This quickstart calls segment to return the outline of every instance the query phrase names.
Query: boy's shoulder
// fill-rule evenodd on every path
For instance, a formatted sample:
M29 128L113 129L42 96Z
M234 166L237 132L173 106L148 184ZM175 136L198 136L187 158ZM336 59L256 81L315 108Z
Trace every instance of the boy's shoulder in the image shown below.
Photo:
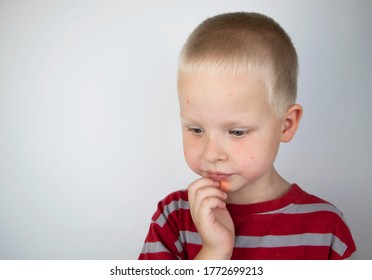
M161 225L163 225L171 214L181 209L185 210L189 210L188 195L187 191L186 189L182 189L173 192L167 195L162 199L158 202L157 210L153 216L152 218L153 222L155 222Z
M170 193L160 200L158 204L158 207L163 208L169 208L175 210L178 208L189 208L188 205L188 193L187 189L181 189Z
M305 191L297 185L295 184L293 185L299 189L299 194L297 198L293 203L293 204L301 206L310 205L312 205L309 207L313 207L315 211L318 208L320 211L323 207L325 211L326 210L330 210L334 211L339 212L341 213L335 205L330 202L315 195L309 193Z
M298 198L297 202L299 203L304 202L321 203L326 203L331 204L331 203L324 199L320 198L320 197L309 193L303 189L298 185L297 184L293 184L293 188L294 187L298 188L300 195Z
M327 213L334 217L337 216L341 221L345 222L343 214L336 206L328 201L317 196L309 193L305 191L297 185L295 183L292 187L297 189L297 194L298 194L294 200L290 204L283 208L276 211L285 214L301 214L322 213Z
M187 189L181 189L174 191L166 195L161 201L164 201L165 203L170 202L176 200L184 200L188 201L188 193Z

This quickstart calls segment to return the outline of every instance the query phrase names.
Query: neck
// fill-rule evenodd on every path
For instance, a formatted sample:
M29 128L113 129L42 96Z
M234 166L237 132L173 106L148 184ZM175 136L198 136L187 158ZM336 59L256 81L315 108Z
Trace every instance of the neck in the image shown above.
M233 192L228 193L228 198L227 203L236 204L250 204L268 201L276 199L284 195L290 188L290 184L283 178L278 174L274 167L273 167L271 172L260 178L252 184L245 186L238 190Z

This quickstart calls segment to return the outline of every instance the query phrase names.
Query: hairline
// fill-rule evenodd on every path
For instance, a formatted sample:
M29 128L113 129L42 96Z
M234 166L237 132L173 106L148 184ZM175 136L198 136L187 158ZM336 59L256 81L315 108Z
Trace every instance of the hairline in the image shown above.
M182 74L206 74L219 75L230 74L239 76L242 75L247 75L252 76L264 85L266 90L267 100L273 114L279 118L283 115L291 104L278 104L275 96L279 93L275 93L276 89L274 79L274 67L272 62L268 58L263 64L262 60L257 59L241 60L237 62L230 58L216 58L192 59L186 60L181 52L181 54L179 61L177 74L179 79ZM290 102L286 102L282 101L281 103L294 103L295 99Z

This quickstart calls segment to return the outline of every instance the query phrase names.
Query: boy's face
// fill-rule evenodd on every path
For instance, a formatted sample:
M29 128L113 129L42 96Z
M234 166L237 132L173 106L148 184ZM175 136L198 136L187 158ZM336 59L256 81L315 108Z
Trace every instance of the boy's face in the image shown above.
M182 123L184 154L187 163L193 171L203 177L208 177L216 181L221 181L221 188L227 192L239 191L245 187L254 185L260 182L269 182L273 173L273 163L276 157L281 140L284 122L274 116L268 103L265 87L256 79L247 75L211 74L196 74L180 74L178 86L181 118Z

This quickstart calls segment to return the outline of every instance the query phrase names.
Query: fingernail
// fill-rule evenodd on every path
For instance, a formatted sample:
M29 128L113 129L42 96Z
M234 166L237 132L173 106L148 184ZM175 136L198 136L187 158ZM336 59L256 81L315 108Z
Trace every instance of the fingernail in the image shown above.
M221 202L220 204L220 208L225 208L226 207L226 203L225 202Z

